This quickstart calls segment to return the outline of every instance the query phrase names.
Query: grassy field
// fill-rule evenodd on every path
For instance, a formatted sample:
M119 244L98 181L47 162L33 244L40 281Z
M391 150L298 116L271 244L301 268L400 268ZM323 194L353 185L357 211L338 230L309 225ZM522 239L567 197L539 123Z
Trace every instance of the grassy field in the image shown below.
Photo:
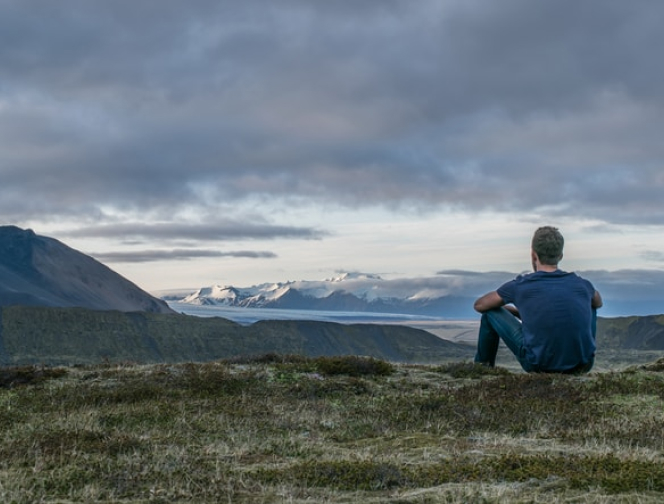
M312 358L268 355L259 358L196 364L158 365L110 365L61 368L0 368L0 503L355 503L428 504L469 502L578 503L652 503L664 501L664 360L611 372L601 370L585 376L529 375L500 368L492 370L465 363L423 366L401 365L355 357Z

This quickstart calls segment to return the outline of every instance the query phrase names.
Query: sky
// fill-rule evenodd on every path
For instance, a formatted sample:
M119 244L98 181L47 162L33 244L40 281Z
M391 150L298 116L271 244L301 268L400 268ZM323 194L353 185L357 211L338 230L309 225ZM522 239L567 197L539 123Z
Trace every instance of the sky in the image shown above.
M664 3L657 0L377 0L318 2L307 0L113 0L0 0L0 223L34 229L93 256L147 290L321 279L346 271L359 271L391 278L428 278L453 270L461 280L478 273L528 271L530 236L539 225L557 225L566 238L564 269L583 271L603 285L629 285L640 293L644 282L664 300L659 286L664 277L664 67L659 63L664 45Z

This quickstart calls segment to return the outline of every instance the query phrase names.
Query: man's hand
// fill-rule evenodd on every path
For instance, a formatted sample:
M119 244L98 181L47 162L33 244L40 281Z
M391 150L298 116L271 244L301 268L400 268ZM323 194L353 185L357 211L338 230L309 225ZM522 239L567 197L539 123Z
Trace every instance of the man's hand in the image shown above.
M492 291L477 299L474 304L474 309L479 312L483 313L492 309L498 308L506 304L504 301L496 291Z
M519 311L517 307L513 305L506 305L505 308L517 318L521 319Z
M591 301L591 307L595 309L599 308L603 306L603 301L599 292L595 290L593 297Z

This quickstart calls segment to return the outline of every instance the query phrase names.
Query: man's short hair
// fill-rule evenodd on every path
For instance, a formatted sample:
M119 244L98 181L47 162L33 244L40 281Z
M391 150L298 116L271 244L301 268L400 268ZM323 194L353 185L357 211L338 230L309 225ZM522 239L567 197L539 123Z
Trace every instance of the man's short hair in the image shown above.
M564 238L557 228L550 226L545 226L537 229L533 235L532 244L532 249L537 255L541 264L548 265L557 265L562 258L564 243Z

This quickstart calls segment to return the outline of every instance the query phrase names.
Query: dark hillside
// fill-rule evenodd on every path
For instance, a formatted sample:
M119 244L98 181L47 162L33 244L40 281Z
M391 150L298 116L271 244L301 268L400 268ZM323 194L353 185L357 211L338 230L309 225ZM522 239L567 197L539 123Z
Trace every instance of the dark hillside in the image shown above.
M2 310L0 307L0 366L4 366L8 365L10 361L9 357L6 353L4 346L3 333L3 323Z
M254 324L248 328L249 332L257 331L262 334L277 338L287 334L298 335L304 345L301 350L302 355L361 355L378 357L393 362L434 362L439 360L471 358L474 353L474 349L441 339L423 330L402 326L370 324L341 324L329 322L305 321L262 321Z
M173 312L165 302L154 297L91 257L75 250L54 239L37 235L31 230L24 230L14 226L0 226L0 306L26 305L30 306L79 307L101 310L144 311L163 313Z
M640 316L609 318L598 318L598 346L615 349L656 350L664 350L664 314L654 316Z
M2 311L2 341L4 345L4 356L7 364L47 364L51 365L92 364L105 361L145 363L207 361L244 355L258 355L270 352L310 356L333 355L362 355L398 362L422 363L471 358L474 351L469 347L442 340L422 330L401 326L382 326L370 324L347 325L324 322L294 321L264 321L246 327L222 318L203 318L178 314L162 314L143 312L97 311L78 308L4 307Z
M642 348L652 350L664 350L664 317L640 317L629 325L627 333L623 342L623 348L633 348L638 349Z

